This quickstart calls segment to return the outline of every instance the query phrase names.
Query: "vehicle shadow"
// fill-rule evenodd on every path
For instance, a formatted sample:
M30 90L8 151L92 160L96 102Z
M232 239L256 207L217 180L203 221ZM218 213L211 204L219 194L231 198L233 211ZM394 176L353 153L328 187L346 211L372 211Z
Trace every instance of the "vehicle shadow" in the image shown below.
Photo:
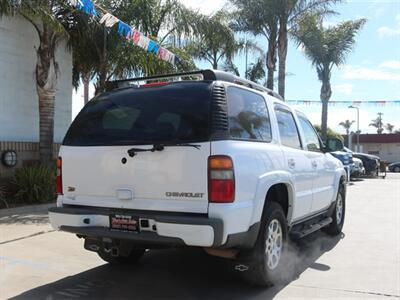
M209 256L201 249L186 250L182 249L156 250L147 252L140 262L133 266L114 266L106 264L92 269L28 291L11 299L17 300L28 299L44 299L48 300L65 299L200 299L269 299L273 297L291 282L297 279L306 269L311 268L322 272L329 271L331 267L316 262L321 255L333 249L344 236L330 237L321 232L317 232L298 243L291 243L286 277L282 284L268 288L262 288L249 285L240 280L233 268L234 264L226 260Z
M49 220L47 212L45 213L35 213L16 215L0 217L0 224L7 225L7 224L16 225L14 224L21 225L41 225L48 224Z

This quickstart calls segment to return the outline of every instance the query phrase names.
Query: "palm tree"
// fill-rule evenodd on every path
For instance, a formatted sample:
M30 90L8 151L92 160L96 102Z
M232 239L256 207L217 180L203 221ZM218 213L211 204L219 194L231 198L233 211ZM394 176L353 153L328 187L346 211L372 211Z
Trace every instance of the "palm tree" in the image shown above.
M380 134L382 134L384 130L383 126L382 115L383 115L382 113L378 113L378 117L375 119L373 119L369 125L369 126L374 127L377 129L377 133Z
M354 120L350 121L351 120L345 120L344 122L340 122L339 125L343 127L345 129L347 137L349 135L350 131L350 129L353 123L355 123L355 121Z
M95 36L95 31L100 29L96 22L92 22L85 14L79 14L73 26L69 29L70 39L70 45L73 51L73 85L76 90L80 86L81 80L84 87L84 103L86 104L89 100L89 86L91 81L95 76L96 67L98 66L99 60L95 45L98 41L92 38Z
M279 31L278 38L278 56L279 60L278 75L278 92L284 99L285 95L286 64L288 44L288 32L307 14L314 13L320 16L332 13L330 6L342 0L280 0L278 4Z
M219 63L224 60L231 61L236 53L245 47L243 42L237 42L235 39L234 33L227 23L227 16L224 12L220 11L209 17L202 17L204 18L198 29L198 36L194 38L194 40L185 47L190 55L191 54L194 58L206 61L210 63L213 69L218 69Z
M229 0L235 6L235 10L232 15L233 22L232 27L236 31L251 33L257 36L259 35L264 36L267 40L267 49L265 62L267 69L267 88L272 89L274 88L274 73L276 69L277 55L279 11L278 10L280 0Z
M150 37L182 58L181 62L175 66L160 60L155 56L120 37L116 29L107 29L88 18L77 13L78 17L71 38L74 51L74 84L76 88L82 80L85 90L85 99L88 99L87 92L89 82L94 79L97 94L105 90L107 80L137 76L141 76L182 71L193 70L195 66L191 57L176 45L181 43L183 35L187 37L195 32L200 18L199 14L183 6L178 0L169 0L165 1L155 0L120 1L98 0L97 4L105 8L110 12L139 30L145 35Z
M355 123L355 121L354 120L350 121L351 120L345 120L344 122L340 122L339 125L343 127L345 129L346 133L346 139L349 146L350 142L350 140L349 142L350 136L350 129L353 123Z
M36 84L39 106L39 134L40 138L39 143L39 147L40 161L45 164L51 164L53 157L54 121L55 102L58 74L58 65L55 55L61 41L67 38L68 35L63 25L66 10L65 1L48 0L36 1L24 1L0 0L0 16L12 16L17 15L21 16L30 23L37 33L39 45L35 50L37 55L37 59L35 71Z
M344 63L347 56L354 47L356 35L365 23L366 19L361 19L354 21L346 21L332 27L326 28L323 27L321 15L315 14L307 14L299 21L298 25L293 31L293 35L297 42L304 47L306 57L310 59L318 74L318 78L322 83L320 97L322 104L321 127L322 137L325 141L327 137L328 103L332 95L331 82L332 67L340 65Z
M388 123L385 125L385 129L390 133L393 133L394 129L395 126L392 124Z

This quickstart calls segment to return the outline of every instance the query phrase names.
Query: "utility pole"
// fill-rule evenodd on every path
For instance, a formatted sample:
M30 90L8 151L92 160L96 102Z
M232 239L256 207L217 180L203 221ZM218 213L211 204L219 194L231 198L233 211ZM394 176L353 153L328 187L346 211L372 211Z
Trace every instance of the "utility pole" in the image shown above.
M357 137L357 152L360 152L359 137L360 133L359 124L360 123L359 120L359 107L355 106L350 106L347 108L356 109L357 111L357 133L356 131Z
M383 131L383 127L382 118L383 113L379 112L378 113L378 132L380 135Z

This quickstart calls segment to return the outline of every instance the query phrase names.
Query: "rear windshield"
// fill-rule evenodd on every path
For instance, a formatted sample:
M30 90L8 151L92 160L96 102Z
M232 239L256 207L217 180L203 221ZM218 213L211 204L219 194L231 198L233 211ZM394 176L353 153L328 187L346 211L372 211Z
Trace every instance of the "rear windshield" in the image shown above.
M63 144L70 146L90 146L144 144L159 142L196 142L209 140L209 119L211 87L210 83L202 82L194 83L176 83L158 87L131 88L104 94L90 101L79 114L73 122L65 137Z

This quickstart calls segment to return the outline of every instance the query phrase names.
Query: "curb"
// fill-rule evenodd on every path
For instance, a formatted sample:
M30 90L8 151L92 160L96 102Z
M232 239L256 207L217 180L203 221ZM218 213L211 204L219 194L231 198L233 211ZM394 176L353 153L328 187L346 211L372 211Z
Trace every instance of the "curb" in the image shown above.
M14 208L6 209L0 209L0 217L4 217L8 216L33 213L42 212L47 212L48 209L56 206L56 203L51 203L49 204L31 205Z

